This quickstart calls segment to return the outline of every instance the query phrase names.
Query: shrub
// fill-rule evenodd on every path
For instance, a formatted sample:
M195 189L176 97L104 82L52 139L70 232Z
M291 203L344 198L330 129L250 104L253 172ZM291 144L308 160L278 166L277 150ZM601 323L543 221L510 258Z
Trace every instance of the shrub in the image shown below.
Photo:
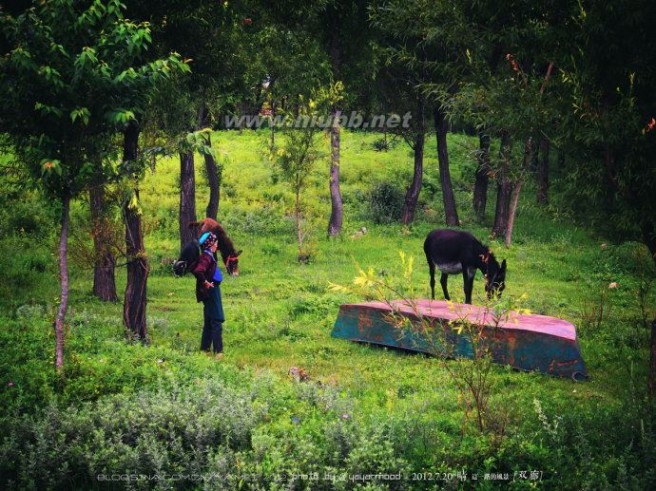
M390 141L384 138L380 138L373 141L372 145L375 151L382 152L387 152L391 147Z
M404 194L402 190L393 184L387 182L383 182L374 185L369 192L369 211L371 220L378 224L389 224L400 220L404 201Z
M66 489L73 487L96 487L102 485L103 475L135 476L137 486L152 488L152 482L139 480L139 476L158 476L156 488L167 489L173 486L192 486L195 480L178 481L175 474L200 475L223 454L229 455L249 447L251 432L258 419L247 392L236 392L217 380L211 380L190 389L152 392L146 391L131 395L116 395L76 408L51 405L34 417L21 417L13 422L0 447L0 481L9 488Z

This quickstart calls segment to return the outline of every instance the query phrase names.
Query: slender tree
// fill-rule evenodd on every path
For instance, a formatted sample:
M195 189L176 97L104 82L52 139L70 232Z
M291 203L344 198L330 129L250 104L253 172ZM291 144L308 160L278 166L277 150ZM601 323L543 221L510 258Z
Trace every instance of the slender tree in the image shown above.
M309 178L320 155L318 138L322 129L315 125L306 124L299 128L291 128L285 132L285 138L274 154L274 162L283 178L290 186L294 194L294 217L298 248L298 262L308 262L311 254L306 245L306 237L309 232L304 225L304 209L302 201L302 194ZM301 96L295 106L295 114L289 116L298 116L308 121L320 115L317 106L332 107L333 101L327 97L332 91L318 91L317 95L321 100L306 100Z
M442 190L445 224L457 227L460 223L450 174L447 136L449 129L449 123L446 103L456 88L454 81L458 79L460 53L458 49L459 38L461 33L458 11L446 0L432 2L391 0L377 4L372 9L372 17L379 30L389 34L382 37L381 43L395 51L396 62L404 64L407 70L416 74L415 89L424 95L427 107L431 107L436 135L436 144L440 182ZM399 83L406 82L402 78Z
M411 143L411 147L413 151L413 176L412 181L406 192L402 214L402 224L409 225L414 219L415 214L423 181L424 163L424 152L426 132L425 111L425 100L422 93L417 97L417 108L413 120L415 130L414 139Z
M55 324L55 366L58 371L63 369L65 323L68 304L68 236L70 228L70 204L72 199L88 188L103 157L103 143L116 129L116 125L130 120L135 101L144 98L144 79L149 83L183 65L177 56L141 65L138 60L148 43L149 35L146 27L129 22L123 18L123 7L118 0L82 4L73 0L60 0L55 2L42 2L15 14L3 13L2 45L8 50L0 60L0 84L3 94L3 110L0 116L0 131L8 134L17 154L40 180L47 191L61 203L60 237L59 242L60 294Z
M490 144L491 146L490 136L486 130L483 128L478 131L479 145L479 149L477 153L477 167L475 175L475 181L473 195L473 208L478 220L482 222L485 218L487 203L487 198L491 168L490 165Z
M114 241L113 226L108 216L108 201L106 195L106 175L102 172L101 163L96 168L96 175L91 184L89 191L89 198L94 246L94 269L93 294L102 301L113 302L118 302L115 276L116 260L113 248Z
M366 0L327 0L317 19L318 23L314 27L320 33L330 64L333 83L342 83L345 88L346 98L342 101L336 101L331 110L334 123L330 131L331 152L329 180L329 187L331 199L331 211L328 227L328 236L335 236L341 233L343 221L343 203L340 184L341 146L341 129L340 118L346 103L352 94L369 81L373 67L371 63L372 30L368 21L370 1Z
M124 129L123 166L126 173L132 182L122 208L125 224L125 234L127 265L127 284L124 297L123 316L124 324L128 329L128 333L132 338L147 342L147 325L146 318L147 296L147 283L149 271L143 238L141 215L139 207L139 194L138 183L142 167L139 162L138 144L140 131L137 121L131 120Z
M449 157L447 143L448 123L444 109L440 107L434 107L434 119L437 144L438 163L445 215L445 221L447 226L459 226L460 222L458 217L457 210L450 173Z
M194 149L190 148L179 151L180 162L180 189L179 212L179 228L181 248L188 243L194 238L189 224L196 221L196 197L195 174Z

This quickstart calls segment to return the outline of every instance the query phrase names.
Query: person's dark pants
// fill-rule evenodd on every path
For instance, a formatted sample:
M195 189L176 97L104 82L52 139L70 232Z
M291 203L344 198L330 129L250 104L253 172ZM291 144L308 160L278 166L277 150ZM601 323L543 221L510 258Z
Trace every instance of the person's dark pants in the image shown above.
M209 351L212 346L215 354L223 352L222 329L222 324L225 319L222 306L220 288L217 283L214 288L210 289L210 297L203 301L204 307L204 322L201 340L201 351Z
M201 341L201 351L209 351L212 345L214 353L220 353L223 351L222 332L222 322L215 319L205 319L204 324Z

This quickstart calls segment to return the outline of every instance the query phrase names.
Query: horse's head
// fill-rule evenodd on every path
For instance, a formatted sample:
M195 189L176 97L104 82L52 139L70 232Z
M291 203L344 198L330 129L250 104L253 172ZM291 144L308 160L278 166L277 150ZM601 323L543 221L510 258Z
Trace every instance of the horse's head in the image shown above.
M242 251L236 251L234 245L221 225L215 220L211 218L205 218L197 222L193 222L188 225L193 229L197 235L210 231L217 236L218 242L218 250L221 256L227 272L230 276L235 277L239 275L239 270L238 265L239 261L238 257Z
M487 273L485 276L485 288L488 299L492 299L495 296L499 298L505 288L506 266L506 260L504 259L500 265L490 252L487 264L488 268Z
M225 257L224 262L226 269L227 273L232 276L235 277L239 275L239 267L238 269L239 261L239 256L242 251L238 251L233 254L230 254Z

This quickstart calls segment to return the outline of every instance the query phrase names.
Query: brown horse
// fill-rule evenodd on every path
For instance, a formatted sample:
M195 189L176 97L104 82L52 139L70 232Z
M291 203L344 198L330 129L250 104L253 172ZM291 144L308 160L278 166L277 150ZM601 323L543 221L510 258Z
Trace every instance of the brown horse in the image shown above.
M228 235L219 223L215 220L211 218L205 218L201 220L189 223L189 227L193 230L196 237L200 237L204 232L211 232L217 236L218 244L218 248L225 266L228 274L234 277L239 275L238 265L239 261L238 257L242 251L237 251Z

